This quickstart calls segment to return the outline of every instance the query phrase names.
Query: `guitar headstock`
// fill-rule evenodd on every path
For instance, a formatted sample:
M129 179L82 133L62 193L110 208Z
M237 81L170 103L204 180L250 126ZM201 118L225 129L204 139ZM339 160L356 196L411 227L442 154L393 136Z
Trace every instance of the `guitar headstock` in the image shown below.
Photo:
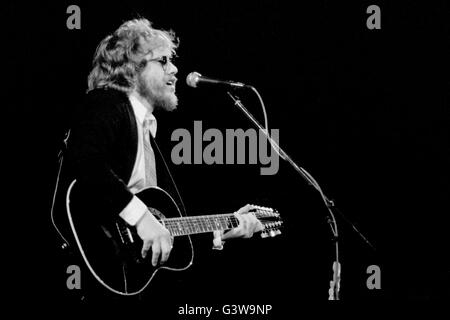
M267 207L253 205L254 209L250 212L253 212L258 220L263 224L264 228L261 232L261 237L264 238L270 237L274 237L281 234L280 228L282 227L283 222L277 210Z

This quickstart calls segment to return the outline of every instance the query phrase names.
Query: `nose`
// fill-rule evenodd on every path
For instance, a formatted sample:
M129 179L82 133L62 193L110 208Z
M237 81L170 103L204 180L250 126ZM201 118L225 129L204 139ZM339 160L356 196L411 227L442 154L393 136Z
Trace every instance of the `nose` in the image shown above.
M176 66L171 62L169 62L169 66L168 71L169 74L173 74L173 75L177 74L178 70Z

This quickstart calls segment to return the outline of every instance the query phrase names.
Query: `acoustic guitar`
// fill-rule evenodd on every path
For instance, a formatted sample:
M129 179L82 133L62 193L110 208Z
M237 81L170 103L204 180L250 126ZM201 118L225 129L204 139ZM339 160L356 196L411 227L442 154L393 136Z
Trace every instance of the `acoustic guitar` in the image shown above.
M186 270L193 262L194 252L190 235L218 231L224 231L238 227L239 222L234 213L193 216L183 216L173 198L164 190L158 187L148 187L135 195L146 204L149 210L170 233L173 238L173 248L166 264L154 267L151 263L151 253L145 258L141 257L142 242L134 227L130 226L120 217L106 221L94 220L93 217L102 216L95 212L87 212L89 207L79 184L74 180L70 185L66 194L65 202L67 215L66 220L72 241L66 241L65 245L75 250L81 256L84 263L96 280L106 289L116 294L125 296L138 294L148 287L158 270L163 269L178 271ZM261 238L273 237L281 233L280 228L283 222L277 211L267 207L255 206L252 212L265 228L261 232Z

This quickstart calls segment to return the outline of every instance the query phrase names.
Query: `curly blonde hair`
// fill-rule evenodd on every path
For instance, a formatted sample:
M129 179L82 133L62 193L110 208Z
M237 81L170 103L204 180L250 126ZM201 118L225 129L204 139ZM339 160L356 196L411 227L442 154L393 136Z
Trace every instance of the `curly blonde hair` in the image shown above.
M151 22L146 19L141 18L128 21L124 23L111 35L109 35L101 41L96 50L93 61L93 68L88 77L88 92L96 88L103 88L107 87L116 89L127 93L131 91L135 88L137 76L145 66L147 61L143 57L155 49L161 47L168 47L174 55L179 43L173 31L165 31L152 28Z

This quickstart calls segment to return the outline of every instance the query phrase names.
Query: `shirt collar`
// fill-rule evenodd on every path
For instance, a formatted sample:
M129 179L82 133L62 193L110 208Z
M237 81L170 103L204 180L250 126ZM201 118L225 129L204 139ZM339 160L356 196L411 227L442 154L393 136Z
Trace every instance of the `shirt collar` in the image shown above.
M157 121L155 117L152 112L148 111L148 110L137 98L134 94L130 94L129 97L130 102L133 108L134 112L139 124L142 126L145 119L154 120L152 123L151 129L153 137L157 136L156 135L157 125Z

